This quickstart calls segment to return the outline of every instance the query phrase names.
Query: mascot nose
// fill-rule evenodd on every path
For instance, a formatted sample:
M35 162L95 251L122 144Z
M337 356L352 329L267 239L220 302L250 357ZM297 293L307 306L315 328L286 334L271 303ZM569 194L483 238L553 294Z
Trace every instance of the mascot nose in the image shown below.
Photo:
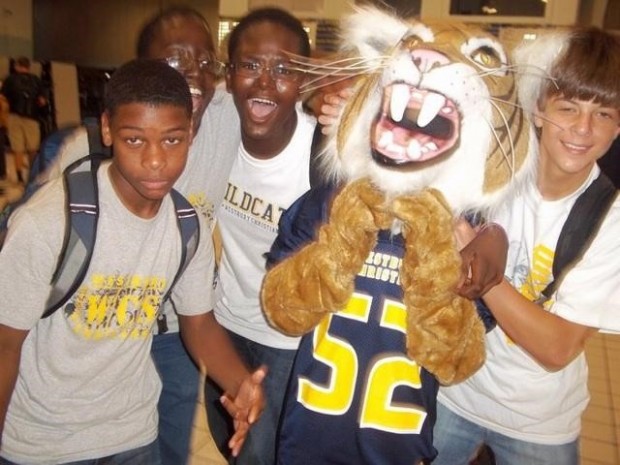
M415 49L411 51L411 58L414 63L421 72L424 73L428 72L435 67L447 65L450 61L447 56L440 52L428 49Z

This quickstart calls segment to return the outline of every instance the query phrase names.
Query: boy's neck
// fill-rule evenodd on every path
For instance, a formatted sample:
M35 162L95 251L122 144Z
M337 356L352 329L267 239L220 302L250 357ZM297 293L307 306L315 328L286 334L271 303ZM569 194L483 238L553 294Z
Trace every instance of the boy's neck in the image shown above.
M543 199L552 201L561 199L568 196L576 191L581 187L588 177L594 164L589 164L581 170L575 173L567 173L550 166L546 166L542 161L538 168L537 188Z
M284 136L279 137L277 141L272 138L261 139L249 137L242 133L242 143L245 150L248 154L257 159L266 160L273 158L277 156L284 151L291 141L295 133L298 123L297 113L291 118L283 124L287 125L283 129Z
M140 218L148 220L154 218L158 213L162 203L162 199L156 200L136 197L135 195L133 199L128 197L126 193L127 186L125 182L120 178L118 173L112 163L108 172L111 185L117 197L128 211ZM125 184L125 189L120 186Z

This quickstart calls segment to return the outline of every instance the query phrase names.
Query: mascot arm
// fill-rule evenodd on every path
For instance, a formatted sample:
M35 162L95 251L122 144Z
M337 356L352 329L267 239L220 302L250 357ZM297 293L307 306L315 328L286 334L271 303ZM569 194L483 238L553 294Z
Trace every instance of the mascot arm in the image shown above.
M353 291L355 277L375 244L378 230L387 226L388 216L382 210L384 199L382 194L371 186L369 182L363 180L347 185L335 198L327 221L322 224L313 240L269 270L263 282L261 293L262 306L268 320L273 326L290 335L301 335L313 329L328 312L335 312L344 308ZM284 237L279 237L274 244L270 260L287 254L281 250L274 250L283 247L289 248L297 241ZM309 236L294 221L291 225L283 227L281 233L297 231L297 236ZM299 209L297 215L304 218Z
M442 195L437 191L429 189L416 196L397 199L394 205L395 215L403 221L403 234L406 239L406 248L401 273L404 301L407 308L407 352L410 357L437 377L442 384L452 384L466 379L480 367L485 360L484 327L477 313L473 302L457 295L454 290L460 276L461 259L456 246L453 228L453 217Z

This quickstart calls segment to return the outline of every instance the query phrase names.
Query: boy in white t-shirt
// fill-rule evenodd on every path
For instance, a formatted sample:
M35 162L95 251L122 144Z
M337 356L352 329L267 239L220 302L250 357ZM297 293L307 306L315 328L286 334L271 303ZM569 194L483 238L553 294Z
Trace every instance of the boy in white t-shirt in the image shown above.
M155 465L161 463L157 441L157 402L162 385L150 355L152 331L160 305L178 269L182 253L177 217L169 192L185 166L192 135L190 90L183 76L159 60L133 60L114 73L106 88L105 111L101 118L103 142L113 148L113 158L98 169L99 214L96 243L86 276L68 303L47 318L41 318L51 289L50 285L64 236L65 188L61 177L42 187L12 218L0 258L0 287L3 297L0 307L0 401L0 464L100 463L102 458L120 463ZM234 418L237 429L231 443L237 453L250 426L262 409L262 369L250 374L237 356L226 335L212 317L212 287L214 256L208 228L200 218L201 236L197 250L171 293L180 316L180 331L190 353L200 366L205 366L229 394L223 403Z
M219 323L228 330L238 351L250 368L266 364L270 372L265 382L266 408L261 420L253 427L244 447L235 463L239 465L274 465L276 429L287 382L299 339L282 334L268 324L260 306L259 293L265 270L265 256L278 233L278 222L282 212L310 187L310 151L316 120L301 110L300 89L305 79L291 61L291 55L310 56L309 38L300 21L282 9L274 8L255 9L243 18L231 33L228 44L229 64L226 75L227 90L231 93L240 120L240 142L233 152L228 154L234 161L228 181L228 187L217 216L223 247L214 312ZM207 389L209 418L214 438L222 440L228 436L216 408L218 394L212 389ZM239 132L228 136L239 137Z
M479 371L463 383L440 389L434 445L440 453L432 465L466 465L483 443L491 447L498 465L577 465L579 461L580 418L589 400L584 345L588 337L598 330L620 331L620 312L612 294L620 287L620 201L616 198L592 243L580 261L568 272L551 298L543 304L537 302L542 291L552 279L552 264L560 231L576 199L601 173L596 161L604 155L620 132L620 39L595 28L559 32L522 45L515 54L519 71L521 104L532 114L539 140L538 177L502 208L492 220L503 226L510 238L505 280L483 296L499 325L487 335L487 361Z

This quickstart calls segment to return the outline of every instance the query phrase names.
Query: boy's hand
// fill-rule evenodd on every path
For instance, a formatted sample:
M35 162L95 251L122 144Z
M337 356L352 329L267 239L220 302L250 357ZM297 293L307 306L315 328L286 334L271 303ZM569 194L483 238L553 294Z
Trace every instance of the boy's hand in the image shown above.
M325 135L329 135L331 132L343 107L353 94L353 88L346 88L335 93L331 93L323 95L323 103L320 107L320 114L317 121L323 126L321 132Z
M265 401L263 392L262 383L267 373L267 366L261 366L249 376L244 379L237 394L234 398L225 393L221 398L221 402L233 419L234 427L235 431L228 443L234 457L238 456L249 431L250 426L259 418L263 410Z
M471 299L479 298L490 289L501 282L503 278L506 264L508 241L504 230L498 225L492 223L481 227L477 233L465 219L459 219L455 226L455 233L457 245L460 249L462 260L462 277L455 290L459 295Z

